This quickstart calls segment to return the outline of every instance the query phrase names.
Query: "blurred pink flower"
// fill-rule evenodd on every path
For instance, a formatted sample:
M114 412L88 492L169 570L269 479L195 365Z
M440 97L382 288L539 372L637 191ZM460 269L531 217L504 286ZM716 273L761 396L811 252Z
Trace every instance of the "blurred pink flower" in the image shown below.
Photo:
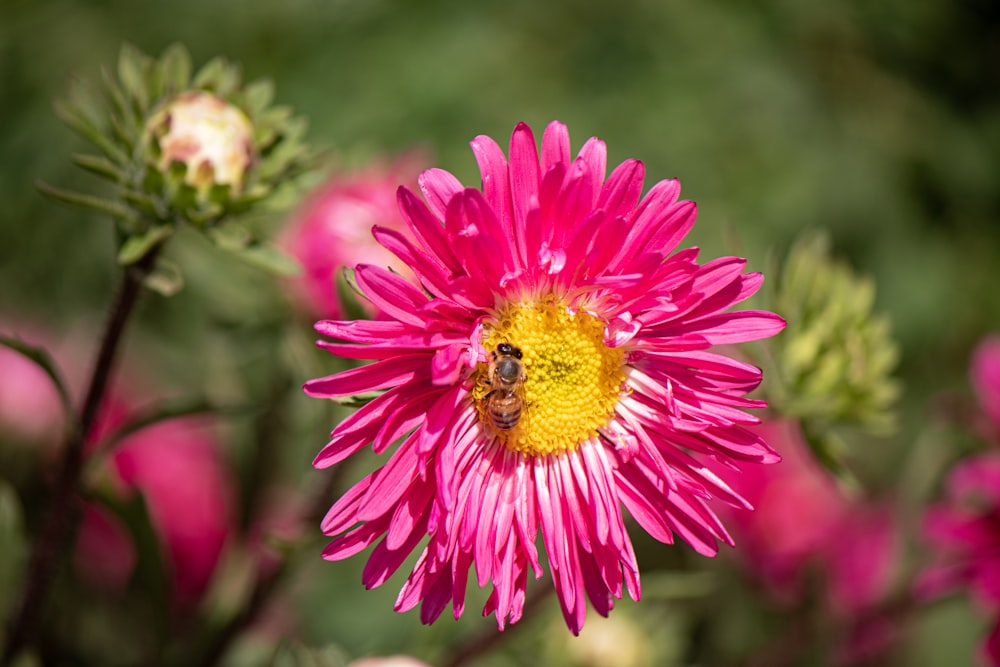
M968 587L981 603L987 606L1000 608L1000 454L988 453L968 458L959 463L949 475L944 501L928 509L924 519L924 535L934 547L939 561L924 573L918 589L923 597L933 597L950 592L955 589Z
M1000 454L990 452L965 459L956 466L948 477L944 502L927 510L924 522L924 534L934 548L936 557L935 563L925 570L916 585L917 597L929 599L960 590L968 590L980 605L995 613L1000 612ZM1000 665L1000 627L996 627L983 646L993 665Z
M18 352L0 345L0 423L5 433L24 440L52 442L56 440L66 427L59 395L52 381L41 367ZM51 348L50 338L29 328L15 327L16 333L5 331L6 335L18 338L30 345Z
M173 588L176 601L183 606L200 598L209 584L224 545L233 527L234 483L223 461L216 442L203 423L191 419L166 421L141 430L124 441L113 456L113 464L126 489L137 490L144 495L152 522L165 546L172 571Z
M143 494L152 524L161 541L171 580L174 600L181 608L194 603L202 596L211 580L224 545L233 529L235 483L206 424L195 419L179 419L162 422L139 431L123 440L109 461L108 472L112 485L120 488L122 494L137 492ZM76 561L81 573L107 588L115 589L128 579L135 564L134 546L127 532L122 539L123 526L102 507L92 505L87 508L77 543ZM97 559L104 561L98 571L86 563Z
M749 468L731 485L755 507L752 513L731 509L733 527L740 557L779 601L788 604L802 601L809 576L820 574L827 602L835 613L845 618L874 605L887 594L899 548L890 510L886 507L869 505L847 497L830 474L812 456L795 421L785 420L764 423L754 429L782 455L782 463L776 466Z
M970 367L971 382L976 394L979 403L984 413L990 420L989 430L995 435L1000 433L1000 335L993 334L983 338L973 351Z
M305 272L301 277L289 281L294 298L314 318L339 318L343 315L335 287L336 272L342 267L351 267L359 263L388 267L403 275L412 275L409 267L376 241L371 233L374 225L398 231L406 227L398 208L396 190L401 183L414 184L424 161L418 154L409 154L388 165L375 164L355 173L335 173L312 193L294 215L278 243L299 260ZM371 315L377 311L367 300L359 299Z

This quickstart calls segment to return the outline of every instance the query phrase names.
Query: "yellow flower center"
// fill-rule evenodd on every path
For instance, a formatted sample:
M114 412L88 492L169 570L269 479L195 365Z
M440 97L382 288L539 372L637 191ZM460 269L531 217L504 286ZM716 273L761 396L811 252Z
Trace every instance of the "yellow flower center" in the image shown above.
M502 342L521 350L525 377L513 406L507 391L492 391L500 383L497 376L490 385L490 363L481 363L472 376L475 383L472 393L481 421L487 430L511 450L530 456L538 456L575 449L584 441L597 434L613 415L625 378L623 370L624 351L604 345L604 323L586 312L573 312L557 297L549 297L535 302L509 304L500 311L496 322L486 328L483 345L492 354ZM495 413L515 414L518 406L521 410L520 416L498 424Z

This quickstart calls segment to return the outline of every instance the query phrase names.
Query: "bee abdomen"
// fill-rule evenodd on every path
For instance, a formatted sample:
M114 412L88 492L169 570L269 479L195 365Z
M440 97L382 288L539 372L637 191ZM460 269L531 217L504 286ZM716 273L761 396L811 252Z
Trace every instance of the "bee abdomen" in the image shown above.
M516 426L520 418L522 411L521 401L518 397L511 395L512 396L494 398L489 404L489 412L492 423L499 430L510 430Z

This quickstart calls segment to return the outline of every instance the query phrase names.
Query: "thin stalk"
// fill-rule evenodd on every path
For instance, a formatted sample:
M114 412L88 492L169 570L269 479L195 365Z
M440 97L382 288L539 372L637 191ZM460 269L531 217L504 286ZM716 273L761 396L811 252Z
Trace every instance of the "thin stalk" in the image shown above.
M273 597L293 574L291 560L295 553L284 553L274 569L259 574L248 601L240 611L215 633L199 657L185 663L199 667L213 667L219 664L235 640L256 621ZM304 516L306 525L318 525L331 503L331 498L339 487L347 467L341 464L334 467L326 479L313 494Z
M143 281L153 268L160 249L158 245L136 263L125 268L116 302L110 312L78 421L68 435L62 461L48 509L37 537L28 567L25 586L18 611L12 620L0 665L9 666L22 650L36 641L39 621L57 572L67 551L65 547L76 525L80 481L83 468L85 443L92 430L116 361L123 332L141 294Z
M520 621L516 624L510 626L502 632L492 629L484 631L474 636L455 647L447 658L442 664L443 667L460 667L470 664L508 640L518 631L526 625L525 621L534 614L551 595L554 591L554 587L544 580L541 586L534 591L525 601Z

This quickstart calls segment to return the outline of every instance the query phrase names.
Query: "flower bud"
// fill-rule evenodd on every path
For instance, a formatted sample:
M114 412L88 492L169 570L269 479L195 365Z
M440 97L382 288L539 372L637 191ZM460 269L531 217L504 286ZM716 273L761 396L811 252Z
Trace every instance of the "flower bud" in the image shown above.
M160 155L158 165L164 172L176 161L186 166L185 182L202 191L214 185L230 185L235 193L240 191L247 171L254 159L253 127L250 120L242 110L207 91L189 91L175 97L151 117L147 125L147 132L158 142Z
M891 376L900 355L886 316L873 312L875 289L873 280L858 274L846 263L831 257L828 237L811 233L795 243L784 262L771 307L787 319L787 329L773 341L772 356L777 365L778 386L768 401L781 415L798 419L810 445L825 464L836 470L843 467L843 445L836 431L844 427L857 428L875 435L886 435L895 429L895 404L900 392L899 382Z
M123 47L118 64L118 76L105 76L103 95L87 86L72 86L68 98L55 105L60 117L98 149L98 154L78 154L73 159L80 167L115 184L107 198L71 191L40 183L40 191L58 201L96 211L115 219L120 243L117 259L122 266L133 265L163 246L181 225L189 225L205 234L212 243L254 265L282 276L297 273L298 265L256 234L240 219L314 166L317 157L304 143L306 120L293 116L289 108L272 105L273 85L265 79L244 84L239 67L220 58L210 61L192 75L190 56L180 45L169 48L156 60L129 46ZM184 284L180 270L160 259L145 285L169 297Z

